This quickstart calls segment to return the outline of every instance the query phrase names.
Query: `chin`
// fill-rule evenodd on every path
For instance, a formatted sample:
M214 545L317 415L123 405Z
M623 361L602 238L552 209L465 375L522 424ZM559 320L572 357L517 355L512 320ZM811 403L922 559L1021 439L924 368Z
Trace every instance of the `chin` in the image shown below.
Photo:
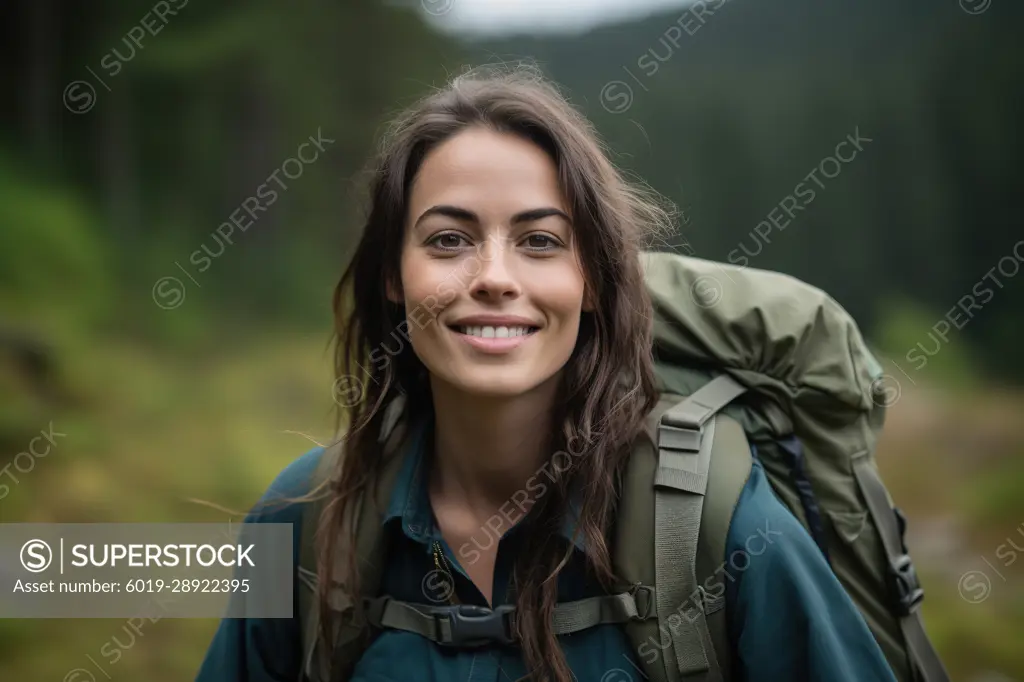
M513 367L503 368L497 372L473 366L462 371L456 370L446 378L451 387L462 393L483 398L513 398L527 394L549 383L555 377L549 376L530 376L526 373Z
M492 378L482 378L474 380L461 380L455 384L455 388L467 394L487 398L513 398L527 393L538 386L538 382L525 380L521 377L502 378L494 377Z

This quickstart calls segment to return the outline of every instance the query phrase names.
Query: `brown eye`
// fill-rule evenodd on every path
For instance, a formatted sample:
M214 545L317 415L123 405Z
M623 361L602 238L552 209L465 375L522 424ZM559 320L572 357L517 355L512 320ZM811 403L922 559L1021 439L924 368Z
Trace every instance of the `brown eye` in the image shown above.
M437 235L427 243L433 245L443 250L455 250L461 247L464 239L461 235L449 232Z
M532 250L545 251L557 246L558 242L551 237L543 234L534 234L529 236L528 236L525 243Z

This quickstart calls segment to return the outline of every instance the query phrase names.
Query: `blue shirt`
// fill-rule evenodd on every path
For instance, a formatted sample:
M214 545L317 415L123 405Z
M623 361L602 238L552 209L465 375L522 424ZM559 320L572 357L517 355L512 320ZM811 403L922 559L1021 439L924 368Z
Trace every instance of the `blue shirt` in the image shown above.
M734 654L735 679L750 682L896 682L890 668L866 624L805 529L774 494L756 457L729 528L726 557L742 552L749 565L736 565L726 582L726 612ZM424 595L438 603L447 595L429 596L438 585L425 586L424 577L435 570L432 548L438 542L453 571L455 592L462 603L488 605L457 559L469 553L464 546L455 554L441 538L427 497L423 443L407 452L383 522L392 541L382 582L383 592L403 601L425 603ZM387 629L373 641L356 666L351 682L420 681L515 682L527 673L518 651L499 646L449 651L414 633ZM302 660L299 618L285 619L223 619L198 673L197 682L295 682ZM558 638L569 667L579 682L607 682L609 673L618 682L644 680L636 653L619 625L608 624ZM498 541L492 596L493 606L510 602L507 589L514 559L522 540L516 526L473 539L483 549ZM316 447L285 468L260 501L299 496L309 491L309 480L324 449ZM602 593L594 581L586 577L582 540L577 541L570 563L559 573L559 601L571 601ZM273 505L245 522L293 523L294 563L298 567L302 504ZM562 532L566 543L571 541L573 526L568 522ZM298 603L298 583L296 579L294 603Z

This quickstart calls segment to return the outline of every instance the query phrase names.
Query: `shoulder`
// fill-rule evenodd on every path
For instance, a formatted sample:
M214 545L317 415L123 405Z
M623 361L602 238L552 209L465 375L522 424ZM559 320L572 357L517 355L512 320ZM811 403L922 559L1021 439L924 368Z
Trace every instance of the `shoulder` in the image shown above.
M734 632L743 631L748 624L756 627L772 614L784 612L793 617L814 620L836 606L845 596L826 559L805 528L775 494L760 462L755 458L748 481L740 496L728 534L723 565L727 604Z
M300 622L295 616L291 618L226 618L222 620L207 651L196 678L197 682L217 682L246 679L273 680L294 679L302 664L301 653ZM326 448L318 447L306 452L291 462L278 473L245 519L245 523L292 523L292 558L294 567L299 564L302 518L308 502L293 499L303 497L311 491L317 469ZM298 601L298 583L293 574L293 599Z
M774 622L780 628L800 629L799 624L816 624L817 636L826 638L826 633L846 629L852 637L868 633L856 608L807 530L794 515L775 495L760 463L755 460L750 479L740 496L727 544L726 570L735 580L732 586L733 625L741 629L748 623L759 629L761 623Z
M802 546L811 539L801 524L776 496L759 461L755 459L752 464L749 478L740 495L730 527L727 545L730 551L743 550L755 556L775 557L785 555L792 544Z
M725 566L728 581L726 602L730 635L747 682L787 679L839 682L861 682L868 680L894 682L893 675L865 620L833 571L822 552L801 523L775 495L760 463L755 460L748 483L742 492L729 533Z
M246 523L278 523L299 522L309 502L296 498L302 498L312 491L315 485L315 476L325 450L321 445L306 452L292 461L279 472L254 506L246 518Z
M776 591L783 586L775 581L788 575L791 580L782 580L783 584L827 566L824 557L804 527L776 496L760 463L755 459L752 466L750 476L740 496L730 527L727 542L726 568L740 583L739 574L743 574L742 582L775 586Z

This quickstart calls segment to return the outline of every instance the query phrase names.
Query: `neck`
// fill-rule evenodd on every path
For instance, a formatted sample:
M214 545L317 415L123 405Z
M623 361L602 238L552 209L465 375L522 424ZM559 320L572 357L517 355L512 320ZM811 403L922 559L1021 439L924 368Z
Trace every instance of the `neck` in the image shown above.
M535 475L550 455L550 437L557 394L558 379L553 378L529 393L509 398L484 398L464 393L440 382L432 382L435 419L434 441L435 463L431 486L438 497L482 515L489 515L513 498L514 494L525 489L528 480Z

